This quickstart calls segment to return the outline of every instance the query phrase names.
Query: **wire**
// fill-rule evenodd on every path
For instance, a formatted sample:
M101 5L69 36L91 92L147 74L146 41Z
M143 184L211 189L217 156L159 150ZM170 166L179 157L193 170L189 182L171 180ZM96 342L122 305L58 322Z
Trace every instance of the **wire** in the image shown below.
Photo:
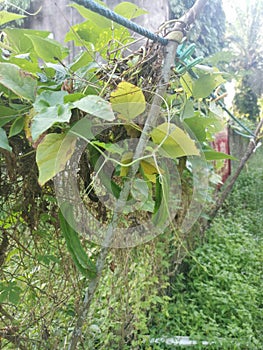
M137 33L154 41L155 42L159 42L164 46L168 44L169 40L159 36L150 31L143 27L121 16L107 8L91 0L75 0L74 2L80 5L82 5L94 12L98 13L102 16L114 21L115 22Z

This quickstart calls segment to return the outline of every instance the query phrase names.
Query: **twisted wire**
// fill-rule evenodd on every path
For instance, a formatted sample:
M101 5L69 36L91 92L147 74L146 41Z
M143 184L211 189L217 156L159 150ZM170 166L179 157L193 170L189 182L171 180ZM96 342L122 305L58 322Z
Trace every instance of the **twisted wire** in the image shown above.
M166 39L157 35L143 27L121 16L107 8L97 3L92 0L75 0L74 2L80 5L84 6L90 10L99 14L102 16L107 18L133 31L156 42L158 42L165 46L166 45L168 44L168 39Z

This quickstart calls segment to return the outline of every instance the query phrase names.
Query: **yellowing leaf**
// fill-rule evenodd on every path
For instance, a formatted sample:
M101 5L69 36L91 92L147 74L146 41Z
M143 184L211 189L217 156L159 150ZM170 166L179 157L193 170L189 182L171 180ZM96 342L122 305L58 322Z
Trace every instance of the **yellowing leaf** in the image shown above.
M147 159L145 159L140 162L141 167L143 171L144 176L149 180L154 183L156 183L156 175L161 173L162 174L164 173L163 169L158 168L157 170L156 165L153 159L151 158Z
M160 145L162 143L161 150L166 151L162 153L165 156L173 159L184 156L196 155L200 155L194 141L180 128L173 124L163 123L153 130L151 134L152 139L154 143Z
M129 120L133 119L145 111L146 105L144 94L140 88L130 83L126 82L121 82L118 86L116 90L111 93L110 101L112 105L113 110L121 114L125 118Z
M121 163L124 164L128 164L132 162L133 158L133 154L132 152L128 152L124 154L121 160ZM123 177L127 176L129 169L129 167L127 166L123 166L121 167L120 176Z
M38 166L39 172L39 184L42 186L48 181L54 177L59 171L63 170L67 162L70 158L74 151L75 141L76 141L75 137L71 137L67 136L65 139L65 135L52 133L47 135L44 139L39 145L37 149L36 156L36 161ZM62 148L63 152L59 150Z

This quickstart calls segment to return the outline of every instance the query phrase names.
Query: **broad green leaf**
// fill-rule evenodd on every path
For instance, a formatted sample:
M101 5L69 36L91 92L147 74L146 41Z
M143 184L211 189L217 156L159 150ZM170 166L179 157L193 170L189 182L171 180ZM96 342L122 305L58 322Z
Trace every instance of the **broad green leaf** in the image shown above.
M94 139L94 135L92 131L92 122L86 117L79 121L71 128L70 132L75 135L82 139L87 141L87 140L91 141L90 140Z
M10 63L12 63L18 66L25 71L33 73L36 73L40 71L40 69L38 63L37 58L33 60L24 58L26 57L22 57L25 55L18 55L12 57L7 61Z
M25 18L26 16L13 13L5 11L0 11L0 26L1 26L9 22L19 19Z
M73 40L76 46L82 46L87 45L88 49L88 54L91 54L92 59L94 55L91 50L93 47L93 51L95 51L94 48L95 43L98 41L101 31L101 29L94 23L89 22L91 21L85 21L85 22L74 25L66 35L65 38L65 42L67 42Z
M38 166L39 172L39 178L38 180L41 187L48 181L54 177L58 172L63 170L67 162L70 158L74 151L76 139L75 137L65 137L65 135L52 133L45 136L43 140L39 145L36 152L36 161Z
M180 82L186 94L187 99L189 99L193 94L193 81L189 73L185 73L180 79Z
M181 115L183 119L185 119L193 117L195 112L194 109L194 105L192 101L188 100L187 100L182 111L182 115Z
M126 82L122 82L118 84L118 85L116 90L111 93L110 101L112 105L114 111L120 113L122 117L126 118L130 121L145 111L146 105L144 94L140 88L130 83Z
M169 170L168 168L164 166L164 174L158 176L156 184L156 200L154 213L153 218L153 222L156 226L161 227L166 226L167 219L169 218L169 209L170 187L170 179Z
M69 122L71 115L71 108L72 108L70 104L64 104L64 97L68 93L64 91L45 91L39 95L33 105L36 112L37 112L33 119L31 127L31 131L33 140L35 140L45 131L51 127L54 123L59 122Z
M225 79L221 76L223 75L215 73L213 74L207 74L202 76L193 83L193 95L196 99L203 98L207 97L208 96L212 93L214 89L225 82Z
M81 68L88 65L89 64L94 61L95 57L93 57L94 55L95 54L90 52L84 51L73 63L70 67L71 70L75 72L80 68Z
M173 124L163 123L156 128L151 132L151 136L154 143L159 145L162 144L161 149L165 151L163 154L165 156L173 159L184 156L196 155L200 155L198 150L193 140L180 128Z
M102 98L98 96L94 95L88 95L80 100L73 103L73 106L87 113L95 116L108 121L113 121L115 118L114 114L111 107L110 103L106 101Z
M117 144L113 143L106 143L97 141L93 141L92 144L104 149L108 151L107 152L114 154L117 154L122 155L124 151L124 149Z
M201 142L209 140L212 140L212 135L213 135L217 132L221 131L223 127L223 122L215 115L211 113L210 114L209 116L202 116L199 112L195 112L195 114L192 118L188 118L183 121L189 126L191 130L195 135L196 138Z
M70 6L76 9L80 14L80 15L94 23L96 23L96 25L102 28L111 28L112 22L112 21L90 10L89 10L83 6L76 4L71 4ZM101 5L105 7L106 7L104 2L102 1L95 1L97 2Z
M23 130L24 126L24 120L25 120L24 116L21 116L17 118L12 125L9 133L9 137L10 137L14 136L18 134Z
M136 201L145 202L148 200L149 194L149 188L146 181L142 179L135 178L133 182L132 181L131 194L132 196Z
M75 230L71 225L75 222L74 214L72 205L67 202L63 203L59 212L60 227L66 242L68 250L71 255L73 261L78 269L84 276L92 278L96 277L96 266L86 253L80 241L78 233Z
M4 129L0 128L0 148L2 148L10 152L12 152L12 148L10 147L6 133Z
M16 116L19 112L17 110L12 108L1 105L0 106L0 119L1 117Z
M216 151L211 149L205 149L203 150L206 160L222 160L227 159L236 160L238 159L228 154L221 152Z
M128 30L121 26L114 24L114 30L110 27L101 28L96 22L90 21L86 21L72 27L65 37L65 41L74 40L75 46L83 46L87 47L88 52L87 52L90 57L95 61L95 52L98 51L103 58L108 59L109 52L115 49L120 48L120 42L127 43L133 41ZM115 59L117 54L115 51L114 55Z
M16 53L17 54L30 54L34 52L34 50L32 42L29 38L28 35L33 35L39 37L46 38L51 33L47 31L41 31L28 29L14 28L6 28L2 31L6 34L7 42L8 40L8 44Z
M31 74L24 71L19 67L13 64L7 63L0 63L0 83L20 97L31 101L35 100L36 91L37 87L37 82L35 78Z
M65 91L47 91L49 90L42 92L37 98L33 105L34 107L37 112L40 112L47 107L57 106L58 105L62 105L64 102L64 98L69 94Z
M19 111L16 110L12 108L1 105L0 106L0 127L4 126L6 124L10 121L16 119L16 118L19 114Z
M5 125L11 121L17 118L15 117L17 116L13 116L1 117L0 115L0 127L4 126Z
M135 18L147 13L148 12L141 8L140 8L136 5L132 3L124 1L125 2L121 2L114 8L114 12L126 18L130 19Z
M84 94L80 92L75 92L77 93L72 93L64 96L64 102L67 103L79 101L81 99L85 97L85 94Z
M34 47L34 49L37 55L46 62L57 62L57 57L59 60L63 60L68 54L68 49L63 46L58 42L54 40L48 38L44 38L34 35L28 35L27 33L28 38L31 40Z

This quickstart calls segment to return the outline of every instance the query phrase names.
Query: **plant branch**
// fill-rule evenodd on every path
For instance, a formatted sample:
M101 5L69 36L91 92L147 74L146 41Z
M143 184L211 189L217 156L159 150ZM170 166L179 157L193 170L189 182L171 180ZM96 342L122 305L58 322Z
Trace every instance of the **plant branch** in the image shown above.
M184 35L185 28L192 24L205 5L208 0L197 0L193 7L175 23L175 25L172 31L176 34L177 40L170 40L168 44L165 48L164 57L164 62L159 83L155 94L142 132L134 156L133 160L140 159L143 155L149 138L149 134L152 128L155 124L160 114L161 109L162 99L165 94L171 75L171 68L174 64L177 49ZM111 246L112 241L114 237L114 232L118 226L119 214L127 200L130 191L131 181L127 181L124 185L119 198L116 204L112 221L105 235L105 239L99 256L96 263L97 273L96 277L91 280L86 291L81 310L78 317L72 336L71 341L67 350L75 350L82 333L82 327L86 319L91 303L100 280L107 256ZM129 174L129 178L133 178L137 172L139 167L139 162L135 162L131 167Z

